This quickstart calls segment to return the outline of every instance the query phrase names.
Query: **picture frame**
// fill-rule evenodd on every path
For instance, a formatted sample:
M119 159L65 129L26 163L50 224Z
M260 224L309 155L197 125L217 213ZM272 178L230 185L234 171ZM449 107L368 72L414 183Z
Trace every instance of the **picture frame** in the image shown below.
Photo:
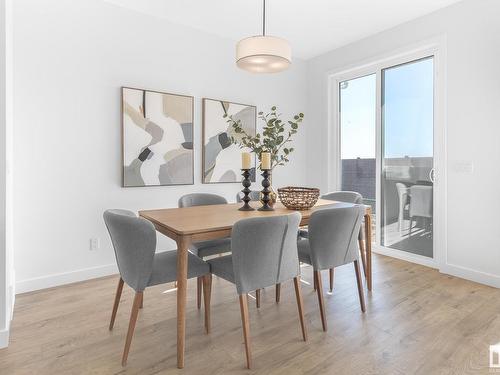
M246 151L250 153L250 149L242 149L236 144L232 143L231 138L241 136L236 134L224 115L230 116L232 115L234 119L242 121L243 127L248 133L254 136L256 133L256 122L257 110L256 106L227 101L208 98L202 98L202 181L204 184L221 183L240 183L242 179L241 174L241 153ZM253 159L253 167L251 171L250 181L255 182L256 164L255 155L252 155Z
M123 86L121 90L122 148L122 187L131 187L187 185L194 184L194 98L190 96L152 90Z

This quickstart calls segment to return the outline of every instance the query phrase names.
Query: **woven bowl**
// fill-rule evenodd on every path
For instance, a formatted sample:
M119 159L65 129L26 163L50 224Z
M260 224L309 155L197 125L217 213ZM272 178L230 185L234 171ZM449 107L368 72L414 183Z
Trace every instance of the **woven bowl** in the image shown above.
M298 187L288 187L279 188L278 191L279 198L283 205L287 208L293 210L305 210L309 209L314 206L318 199L319 198L320 190L316 188Z

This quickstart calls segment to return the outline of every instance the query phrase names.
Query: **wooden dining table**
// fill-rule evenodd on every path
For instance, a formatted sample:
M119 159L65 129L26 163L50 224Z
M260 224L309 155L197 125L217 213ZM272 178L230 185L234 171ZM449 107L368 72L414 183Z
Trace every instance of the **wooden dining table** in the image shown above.
M139 211L139 215L153 223L157 231L170 238L176 242L178 247L177 266L177 368L184 368L185 336L186 298L187 282L188 250L192 243L202 241L230 237L233 225L238 221L245 218L274 216L288 214L293 212L278 202L274 205L275 211L238 211L241 203L161 209ZM368 290L372 290L371 231L371 206L365 206L364 236L365 242L361 252L367 282ZM311 214L316 210L322 207L340 205L344 206L349 204L329 200L319 199L312 209L300 211L302 217L300 226L308 225ZM256 208L260 206L260 202L251 202L252 206Z

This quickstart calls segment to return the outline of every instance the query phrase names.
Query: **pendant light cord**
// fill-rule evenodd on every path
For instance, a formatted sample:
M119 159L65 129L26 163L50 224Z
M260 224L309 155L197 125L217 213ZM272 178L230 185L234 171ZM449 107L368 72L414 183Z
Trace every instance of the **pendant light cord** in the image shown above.
M266 2L267 1L263 0L263 36L265 36L265 20L266 6Z

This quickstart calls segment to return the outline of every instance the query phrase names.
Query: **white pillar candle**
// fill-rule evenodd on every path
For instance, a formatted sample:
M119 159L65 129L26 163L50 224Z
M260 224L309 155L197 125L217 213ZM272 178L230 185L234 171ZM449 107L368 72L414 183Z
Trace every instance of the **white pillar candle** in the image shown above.
M241 154L242 158L242 169L245 170L251 169L251 154L248 152L244 152Z
M261 153L261 169L266 170L272 169L271 168L271 154L268 152L265 152Z

